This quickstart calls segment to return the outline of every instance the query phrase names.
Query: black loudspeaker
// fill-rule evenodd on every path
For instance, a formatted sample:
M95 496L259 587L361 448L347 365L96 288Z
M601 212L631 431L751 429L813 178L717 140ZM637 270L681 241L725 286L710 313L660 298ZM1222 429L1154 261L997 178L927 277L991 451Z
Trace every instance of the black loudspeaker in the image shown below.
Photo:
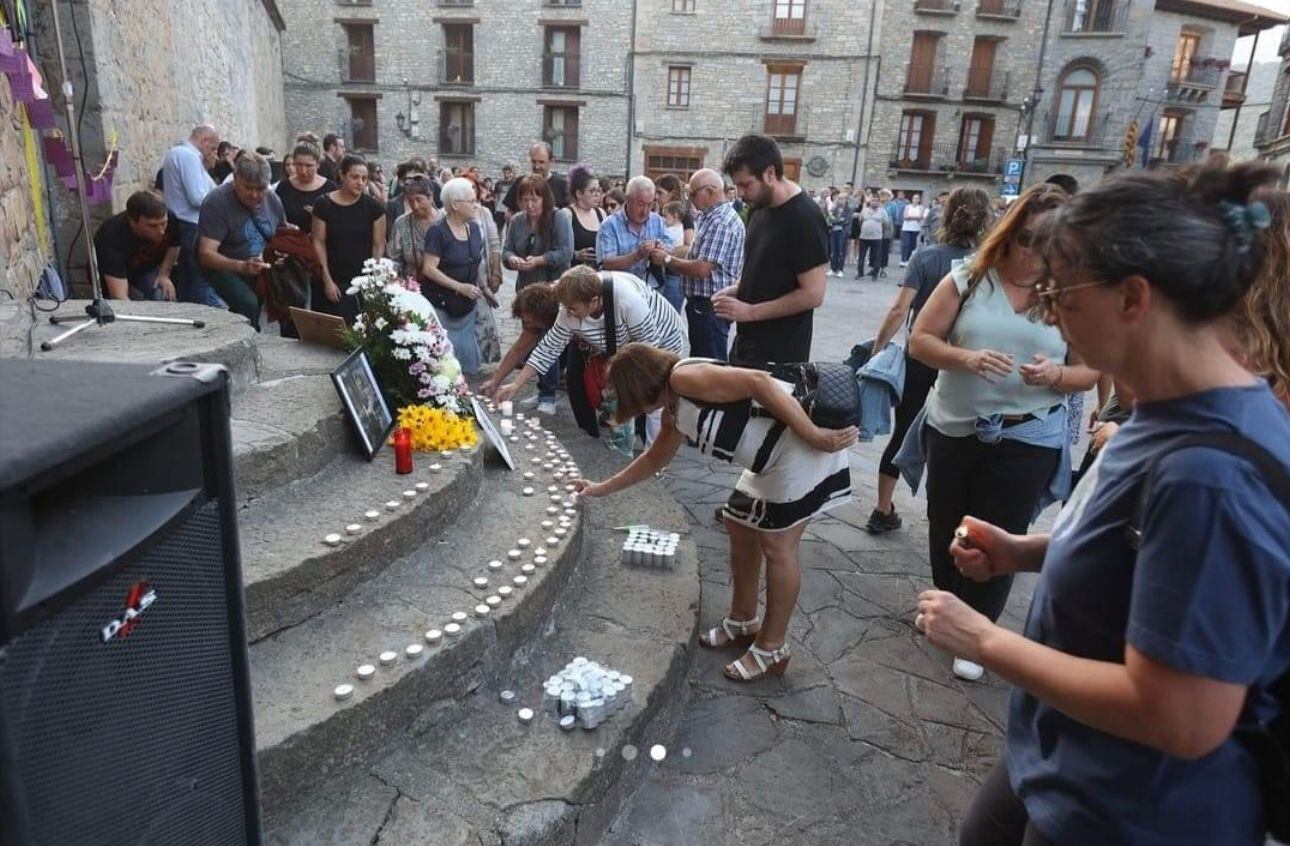
M233 492L227 371L215 365L172 364L165 367L13 360L0 360L0 824L3 843L84 846L91 844L258 844L262 840L240 563Z

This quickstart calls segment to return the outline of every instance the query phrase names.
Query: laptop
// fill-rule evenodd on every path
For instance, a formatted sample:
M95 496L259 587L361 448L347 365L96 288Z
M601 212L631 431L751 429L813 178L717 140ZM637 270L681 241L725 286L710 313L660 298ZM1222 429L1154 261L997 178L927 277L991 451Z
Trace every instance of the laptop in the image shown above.
M290 307L291 318L297 328L300 340L343 350L344 346L342 334L347 327L342 317L296 307Z

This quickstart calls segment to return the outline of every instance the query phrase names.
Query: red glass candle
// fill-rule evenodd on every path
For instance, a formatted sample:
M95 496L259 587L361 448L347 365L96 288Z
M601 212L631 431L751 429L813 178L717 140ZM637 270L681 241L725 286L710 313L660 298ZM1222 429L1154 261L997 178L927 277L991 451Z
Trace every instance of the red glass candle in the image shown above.
M393 435L393 442L395 457L395 468L397 474L409 474L413 472L412 442L410 432L405 428L399 427Z

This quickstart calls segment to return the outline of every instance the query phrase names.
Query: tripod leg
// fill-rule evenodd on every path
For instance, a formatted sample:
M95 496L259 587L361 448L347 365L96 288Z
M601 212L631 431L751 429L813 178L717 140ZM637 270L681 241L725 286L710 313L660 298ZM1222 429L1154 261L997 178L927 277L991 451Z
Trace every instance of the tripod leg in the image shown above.
M50 340L42 342L41 347L42 351L50 351L66 340L92 326L97 324L96 319L87 319Z
M117 314L114 320L126 322L154 323L159 324L181 325L190 326L196 328L205 328L205 321L200 320L176 318L167 318L143 316L125 315Z

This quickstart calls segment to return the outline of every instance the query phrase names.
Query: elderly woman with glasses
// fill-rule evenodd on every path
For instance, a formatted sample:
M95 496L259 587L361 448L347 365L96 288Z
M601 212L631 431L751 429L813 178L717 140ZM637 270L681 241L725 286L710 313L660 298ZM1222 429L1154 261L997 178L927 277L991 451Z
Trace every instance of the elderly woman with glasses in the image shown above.
M476 334L477 302L482 298L491 298L491 292L478 284L479 268L487 250L487 241L476 215L476 193L474 185L466 178L452 178L440 189L445 215L427 231L421 272L429 283L421 291L434 306L438 317L452 343L463 373L473 376L480 368L480 352Z
M915 623L933 643L979 662L1013 685L1003 759L985 780L959 834L963 846L1045 844L1263 846L1269 823L1285 811L1285 798L1275 780L1283 750L1271 733L1287 702L1283 692L1290 654L1290 420L1268 386L1230 345L1229 321L1275 251L1272 214L1256 190L1277 178L1276 169L1254 161L1227 167L1214 159L1191 174L1133 172L1107 178L1081 193L1044 225L1043 249L1051 280L1039 293L1049 323L1092 365L1111 373L1137 397L1133 414L1098 457L1047 535L1025 535L977 520L964 520L969 544L955 543L950 552L965 578L992 579L1020 571L1040 571L1023 636L1000 628L947 592L924 592Z
M938 283L915 320L909 342L909 356L940 373L921 413L915 419L894 464L916 486L922 458L926 462L929 556L935 587L954 594L993 622L1001 615L1011 589L1011 575L983 582L965 580L948 552L956 529L968 513L1014 532L1025 532L1044 505L1064 499L1071 487L1066 396L1093 388L1099 373L1083 365L1056 328L1044 322L1035 287L1045 273L1043 260L1034 243L1036 229L1043 217L1067 203L1067 195L1054 185L1035 185L1023 192L974 253ZM954 657L953 673L966 680L980 679L983 668L962 656Z
M409 210L395 219L391 229L387 255L395 264L400 276L421 278L421 273L426 237L431 227L444 215L434 207L430 180L422 174L406 178L402 182L401 200Z

